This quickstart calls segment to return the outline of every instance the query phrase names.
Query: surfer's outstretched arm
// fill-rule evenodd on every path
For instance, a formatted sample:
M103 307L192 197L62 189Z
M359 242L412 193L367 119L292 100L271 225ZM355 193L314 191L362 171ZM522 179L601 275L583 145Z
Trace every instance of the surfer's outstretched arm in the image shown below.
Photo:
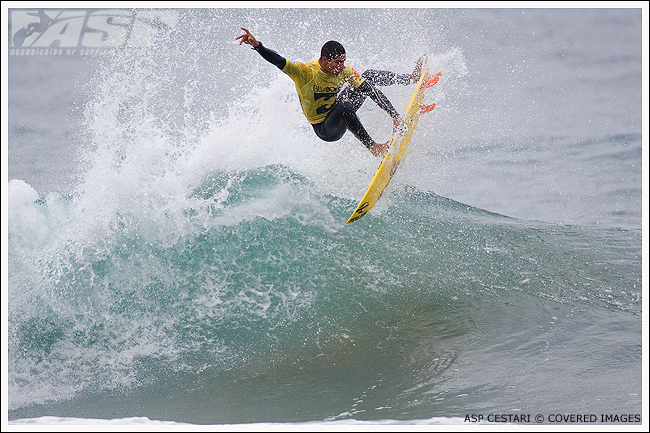
M243 43L253 46L251 47L260 54L264 59L273 64L281 70L285 67L287 60L274 51L269 49L265 47L245 28L240 28L246 32L235 39L240 39L240 45Z
M258 46L253 48L256 51L266 60L282 70L286 66L287 60L274 51L269 49L265 47L260 43L258 41Z

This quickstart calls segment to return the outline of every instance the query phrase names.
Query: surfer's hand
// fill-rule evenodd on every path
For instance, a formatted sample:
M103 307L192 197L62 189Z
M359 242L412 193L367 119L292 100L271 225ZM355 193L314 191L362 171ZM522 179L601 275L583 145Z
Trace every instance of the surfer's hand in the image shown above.
M393 119L394 123L393 132L396 133L404 134L407 130L408 129L406 123L401 119L402 118L398 116Z
M247 29L243 28L240 29L245 31L246 32L242 35L237 37L236 39L241 39L239 44L245 43L250 45L255 48L260 45L259 44L259 43L256 39Z

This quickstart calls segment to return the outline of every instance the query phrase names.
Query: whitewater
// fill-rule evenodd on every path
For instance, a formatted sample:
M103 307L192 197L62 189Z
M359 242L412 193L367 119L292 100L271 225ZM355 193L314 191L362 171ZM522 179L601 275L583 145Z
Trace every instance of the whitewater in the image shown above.
M643 134L642 15L640 8L617 9L173 9L146 48L128 47L80 56L26 55L20 50L8 57L8 167L3 196L7 209L4 278L6 418L10 425L105 424L279 428L471 424L576 425L572 414L595 415L595 423L642 429L647 401L647 355L643 352L644 232L647 215L642 211L647 139ZM265 44L291 60L311 61L328 39L340 40L347 49L347 62L360 71L375 67L409 74L422 53L428 55L431 71L442 71L441 80L427 92L426 101L436 109L422 116L404 161L378 204L361 220L345 225L380 163L349 133L333 144L320 141L302 115L292 80L235 39L243 25ZM389 139L393 122L369 99L358 114L376 141ZM396 86L381 88L399 112L405 109L413 87Z

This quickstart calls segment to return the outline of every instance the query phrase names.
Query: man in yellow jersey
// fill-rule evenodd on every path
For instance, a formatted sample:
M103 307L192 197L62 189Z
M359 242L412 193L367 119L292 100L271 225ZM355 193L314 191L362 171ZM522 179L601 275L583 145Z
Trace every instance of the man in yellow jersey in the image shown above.
M374 86L377 85L408 84L416 82L420 77L421 59L412 74L398 74L387 71L369 70L360 75L351 67L345 64L346 56L343 46L335 41L329 41L321 48L321 57L308 63L289 61L273 51L265 47L246 29L242 28L245 33L235 39L240 39L240 45L244 43L252 46L264 59L278 67L294 81L304 115L313 127L317 136L325 141L337 141L342 137L346 130L350 130L375 156L382 156L387 150L390 142L377 144L369 135L355 113L368 96L393 118L395 128L404 127L404 122L385 95Z

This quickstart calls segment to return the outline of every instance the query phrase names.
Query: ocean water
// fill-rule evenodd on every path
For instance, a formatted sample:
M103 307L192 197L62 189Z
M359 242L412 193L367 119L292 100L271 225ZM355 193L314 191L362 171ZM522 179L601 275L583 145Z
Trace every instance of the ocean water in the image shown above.
M583 425L574 415L589 415L588 422L636 428L646 424L642 322L644 232L643 182L647 180L647 137L643 137L643 85L642 8L615 9L177 9L154 20L149 44L59 55L24 49L39 46L35 37L8 41L8 173L3 193L7 206L6 338L7 414L10 424L254 425L263 428L472 424ZM437 108L421 118L408 154L379 203L362 220L345 225L379 163L350 133L334 144L320 141L302 115L291 79L234 39L246 27L264 44L293 60L312 61L326 40L339 39L347 49L347 62L360 71L374 67L408 73L423 53L442 77L425 98ZM392 121L369 100L358 113L376 141L389 139ZM399 112L409 100L410 86L382 88ZM97 11L80 12L87 32ZM136 34L135 25L112 21ZM109 12L124 18L140 12Z

